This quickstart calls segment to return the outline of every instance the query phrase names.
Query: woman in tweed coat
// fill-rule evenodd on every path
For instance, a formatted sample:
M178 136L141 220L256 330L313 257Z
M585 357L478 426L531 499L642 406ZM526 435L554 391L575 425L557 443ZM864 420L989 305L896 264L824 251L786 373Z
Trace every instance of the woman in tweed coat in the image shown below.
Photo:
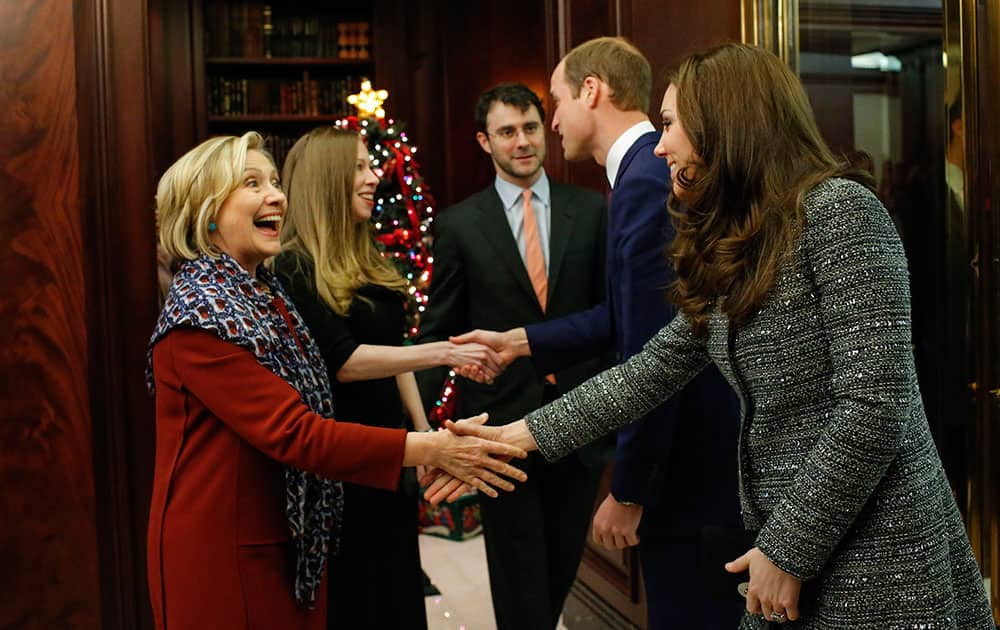
M520 422L488 430L455 426L456 432L487 432L555 459L640 416L670 397L711 361L717 365L740 396L743 411L739 463L742 511L747 529L757 531L755 547L725 568L751 572L747 611L740 628L762 628L772 621L799 628L994 628L981 577L927 423L917 383L911 347L910 305L906 259L891 220L862 177L836 161L822 142L800 82L775 56L753 47L731 44L686 59L663 101L664 131L655 152L669 164L675 192L671 210L678 233L671 250L679 276L670 293L681 313L629 361L594 378ZM514 331L494 334L494 346L504 354L531 354ZM678 610L679 625L698 628L698 610ZM798 600L804 582L810 594Z

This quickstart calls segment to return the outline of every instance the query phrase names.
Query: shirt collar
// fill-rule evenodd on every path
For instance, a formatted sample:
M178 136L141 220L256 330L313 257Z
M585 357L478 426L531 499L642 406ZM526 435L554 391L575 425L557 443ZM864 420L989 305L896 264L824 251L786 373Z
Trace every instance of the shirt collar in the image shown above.
M610 185L613 189L621 162L627 152L636 141L644 134L656 130L652 123L648 119L636 124L624 132L613 144L608 152L606 162L606 174Z
M516 203L520 203L521 196L523 188L504 179L499 176L496 176L494 185L503 205L505 211L513 207ZM541 200L546 206L550 206L550 185L545 172L543 168L539 177L531 187L534 196Z

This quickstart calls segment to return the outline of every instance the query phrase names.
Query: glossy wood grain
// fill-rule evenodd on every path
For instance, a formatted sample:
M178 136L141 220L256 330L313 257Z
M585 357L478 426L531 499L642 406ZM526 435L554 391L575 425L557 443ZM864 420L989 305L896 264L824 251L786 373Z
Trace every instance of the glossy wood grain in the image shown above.
M92 451L90 399L88 394L84 230L79 191L80 166L77 126L73 4L57 0L33 0L19 3L0 3L0 66L4 78L0 90L0 147L3 228L0 232L0 271L6 280L0 303L4 340L0 347L0 494L3 504L0 526L0 628L98 628L101 619Z

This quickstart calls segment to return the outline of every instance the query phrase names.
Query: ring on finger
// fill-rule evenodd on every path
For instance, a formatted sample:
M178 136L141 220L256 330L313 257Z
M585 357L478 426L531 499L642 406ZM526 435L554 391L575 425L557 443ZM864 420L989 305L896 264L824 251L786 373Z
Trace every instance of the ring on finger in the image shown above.
M772 611L770 616L773 621L780 623L786 619L786 614L775 611Z

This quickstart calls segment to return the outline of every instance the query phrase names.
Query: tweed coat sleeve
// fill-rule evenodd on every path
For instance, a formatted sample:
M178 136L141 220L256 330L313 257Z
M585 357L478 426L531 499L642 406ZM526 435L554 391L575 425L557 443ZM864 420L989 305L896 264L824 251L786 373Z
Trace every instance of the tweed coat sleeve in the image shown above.
M818 575L876 488L899 449L901 437L914 405L919 404L911 344L910 303L907 267L902 245L887 212L874 195L859 185L839 179L837 196L823 196L825 203L811 208L808 199L799 255L804 256L812 276L828 353L832 405L826 424L798 470L793 481L768 516L757 539L757 547L781 569L804 580Z
M623 363L595 376L553 402L527 415L526 422L544 457L552 462L623 425L640 418L669 398L706 367L709 359L703 340L692 335L689 322L683 315L678 315L647 342L642 351Z

